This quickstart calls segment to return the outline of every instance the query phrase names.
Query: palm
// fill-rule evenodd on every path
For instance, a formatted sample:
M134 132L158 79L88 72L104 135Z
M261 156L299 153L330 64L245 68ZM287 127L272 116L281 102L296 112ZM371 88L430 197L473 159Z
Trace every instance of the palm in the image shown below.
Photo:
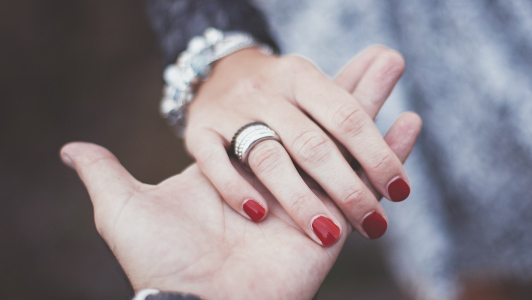
M313 296L333 264L349 231L345 232L340 242L329 248L321 247L308 238L293 222L267 191L261 190L268 200L271 210L268 218L260 223L254 223L243 218L228 206L215 189L194 164L182 174L174 176L157 186L143 186L135 192L124 194L127 198L121 208L115 211L114 216L105 216L113 225L106 234L114 239L106 238L136 289L152 287L164 290L174 290L190 292L211 299L307 299ZM335 211L346 227L345 220Z

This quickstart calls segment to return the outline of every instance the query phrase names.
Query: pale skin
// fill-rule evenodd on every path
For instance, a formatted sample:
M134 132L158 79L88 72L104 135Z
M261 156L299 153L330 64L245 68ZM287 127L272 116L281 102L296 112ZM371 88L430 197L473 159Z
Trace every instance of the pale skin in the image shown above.
M195 158L200 168L229 205L244 217L249 218L242 206L251 198L265 209L264 219L269 209L267 202L231 165L227 152L232 135L242 126L253 121L263 122L277 132L284 144L273 141L264 141L253 149L249 156L250 167L257 177L279 201L298 226L313 240L321 244L310 225L315 216L323 215L339 226L339 221L334 215L312 192L297 172L298 166L312 177L333 200L356 230L365 237L370 237L363 226L364 218L375 211L387 222L386 214L378 200L383 196L391 200L389 187L393 181L402 181L409 192L409 181L401 162L380 134L373 122L378 112L402 74L405 67L404 58L397 52L381 46L374 46L365 50L334 80L329 79L307 60L296 56L277 57L264 55L255 49L248 49L237 52L221 60L215 65L211 78L201 85L194 102L190 105L186 136L186 144L189 151ZM420 124L419 116L410 113L400 117ZM350 164L355 158L359 165L354 169ZM405 199L392 199L398 202Z
M244 170L234 160L229 162L234 169L262 198L268 204L269 216L258 224L244 218L226 202L205 174L195 165L157 185L148 185L139 182L129 174L109 151L97 145L85 143L69 143L61 149L61 156L64 162L75 169L86 186L94 206L96 227L119 261L136 291L146 288L193 293L207 299L309 299L315 294L337 257L346 238L353 230L349 225L349 221L335 203L319 187L313 180L303 174L305 184L316 198L331 214L343 229L337 243L328 247L322 247L309 238L291 216L260 181ZM408 113L401 116L385 135L384 140L400 162L404 162L412 149L421 127L420 119L414 114ZM355 84L367 70L361 67L365 60L356 59L336 78L336 83L346 89Z

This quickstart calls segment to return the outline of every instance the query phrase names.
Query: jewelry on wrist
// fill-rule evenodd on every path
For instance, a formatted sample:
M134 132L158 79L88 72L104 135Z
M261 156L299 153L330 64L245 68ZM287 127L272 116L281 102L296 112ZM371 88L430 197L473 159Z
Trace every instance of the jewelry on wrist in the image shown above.
M197 36L191 39L188 44L187 49L179 55L176 63L170 65L165 69L163 77L165 82L164 93L160 106L161 115L166 119L168 123L175 131L178 136L184 137L186 122L186 112L188 104L194 99L195 93L202 81L208 80L213 63L222 58L242 49L256 47L262 52L266 54L273 53L272 49L268 46L258 43L251 35L241 32L223 32L214 28L207 28L202 36Z
M201 300L200 297L192 294L188 294L177 292L168 292L160 291L156 289L145 289L138 292L132 300Z
M159 290L155 289L146 289L139 291L132 300L145 300L148 296L153 295L159 294L160 292Z

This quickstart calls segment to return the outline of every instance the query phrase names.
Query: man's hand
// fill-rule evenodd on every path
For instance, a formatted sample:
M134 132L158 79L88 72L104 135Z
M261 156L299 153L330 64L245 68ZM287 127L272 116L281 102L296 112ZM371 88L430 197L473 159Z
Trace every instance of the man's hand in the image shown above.
M70 143L61 150L62 159L75 168L86 186L94 206L96 227L119 261L136 291L145 288L192 293L208 299L309 299L315 294L334 262L350 230L343 231L338 243L330 247L323 247L315 243L302 232L268 191L247 173L241 172L264 196L270 206L270 216L262 222L255 223L243 218L229 207L196 165L192 165L181 174L174 176L155 186L143 184L137 181L126 171L109 151L97 145L85 143ZM342 223L347 228L344 218L334 204L324 195L316 191L317 195Z

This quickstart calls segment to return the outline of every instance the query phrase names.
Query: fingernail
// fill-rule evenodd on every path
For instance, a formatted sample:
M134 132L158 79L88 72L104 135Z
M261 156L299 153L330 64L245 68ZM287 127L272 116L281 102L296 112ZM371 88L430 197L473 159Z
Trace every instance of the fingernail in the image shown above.
M62 155L60 155L63 162L65 164L71 168L75 170L75 166L71 158L67 155L63 153L60 154Z
M399 202L404 200L409 196L410 192L410 187L402 178L398 177L397 178L391 181L388 185L388 193L390 197L390 201L391 200L395 202Z
M256 222L260 221L263 217L265 213L265 209L259 204L256 201L252 200L248 200L244 203L243 208L244 212L250 217L252 221Z
M319 238L323 245L323 246L327 246L331 245L336 242L339 236L340 232L340 228L335 224L328 218L324 216L316 217L312 223L312 228L317 237Z
M382 236L386 232L387 228L387 222L381 215L376 212L372 212L363 219L362 226L365 231L370 239L376 239Z

